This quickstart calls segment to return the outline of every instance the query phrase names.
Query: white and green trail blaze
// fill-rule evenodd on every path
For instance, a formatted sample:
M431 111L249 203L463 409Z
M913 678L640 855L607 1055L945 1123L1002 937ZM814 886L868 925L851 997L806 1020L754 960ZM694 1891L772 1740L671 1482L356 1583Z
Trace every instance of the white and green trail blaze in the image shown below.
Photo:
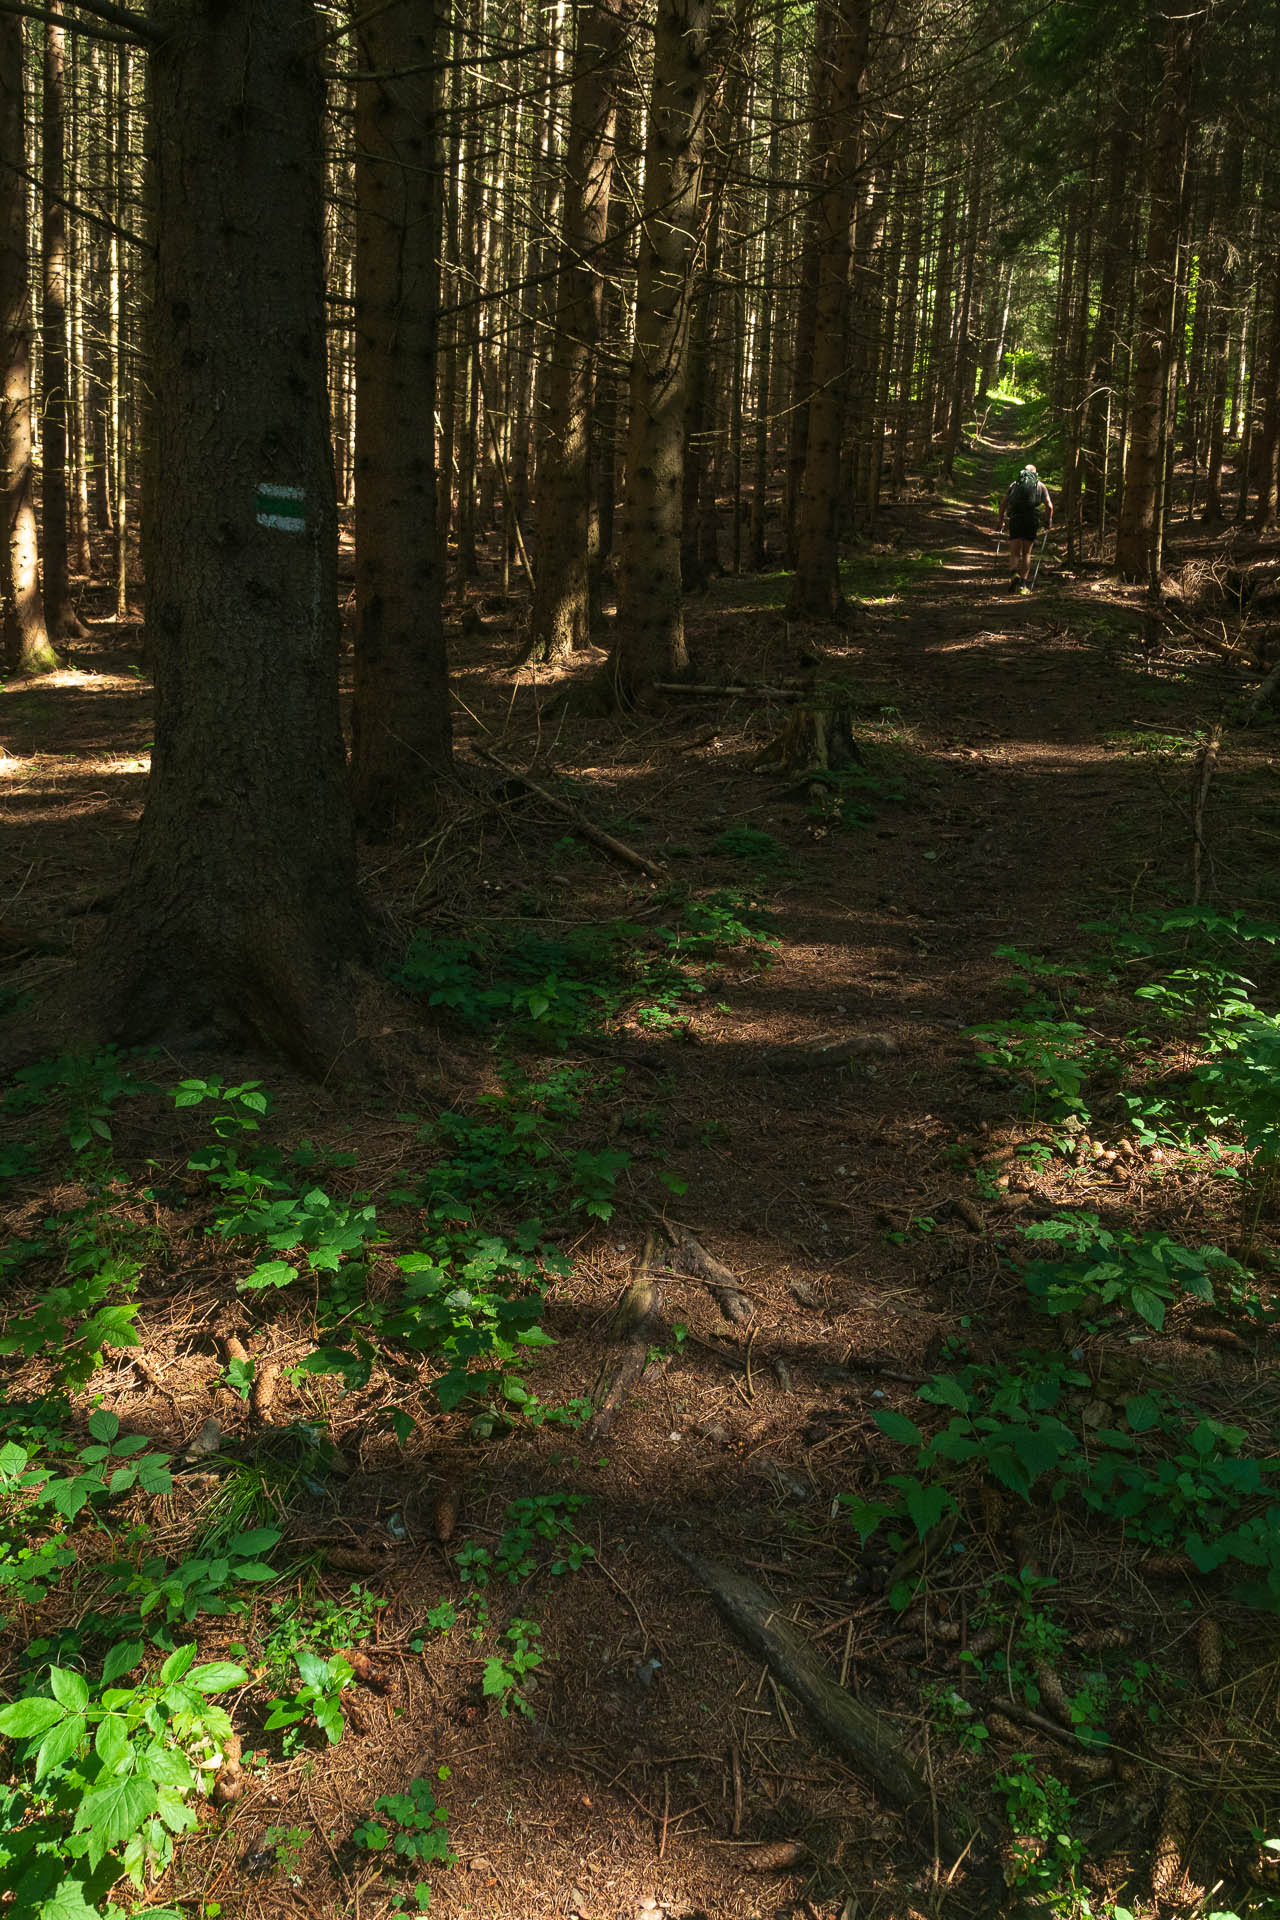
M290 533L302 533L305 529L305 496L304 489L271 483L263 482L258 484L255 493L256 518L259 525Z

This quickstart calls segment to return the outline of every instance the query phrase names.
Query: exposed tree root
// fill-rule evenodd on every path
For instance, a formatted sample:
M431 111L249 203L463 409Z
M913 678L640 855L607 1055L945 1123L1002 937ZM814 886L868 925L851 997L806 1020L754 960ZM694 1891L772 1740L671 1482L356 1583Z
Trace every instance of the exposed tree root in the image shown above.
M929 1834L936 1816L939 1838L957 1854L971 1844L977 1823L961 1811L952 1815L937 1807L928 1781L910 1756L889 1719L856 1700L836 1679L763 1587L727 1567L693 1553L665 1532L664 1541L715 1600L722 1615L751 1651L765 1661L775 1678L799 1699L829 1742L893 1804L899 1807Z
M602 1367L592 1396L596 1411L586 1430L587 1438L593 1441L609 1435L618 1416L646 1369L652 1347L665 1336L662 1293L652 1270L657 1246L654 1235L647 1236L632 1281L621 1296L612 1318L611 1337L622 1346L619 1354Z

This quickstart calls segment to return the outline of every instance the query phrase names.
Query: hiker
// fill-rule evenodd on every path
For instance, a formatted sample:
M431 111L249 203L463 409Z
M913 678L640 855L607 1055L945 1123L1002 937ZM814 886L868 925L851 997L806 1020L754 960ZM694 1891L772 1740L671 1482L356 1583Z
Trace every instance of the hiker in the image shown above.
M1008 532L1010 555L1013 565L1010 583L1010 590L1020 593L1030 591L1028 578L1032 548L1040 530L1040 508L1047 510L1046 530L1052 527L1054 510L1051 496L1041 480L1034 465L1028 463L1010 485L1001 510L1000 533Z

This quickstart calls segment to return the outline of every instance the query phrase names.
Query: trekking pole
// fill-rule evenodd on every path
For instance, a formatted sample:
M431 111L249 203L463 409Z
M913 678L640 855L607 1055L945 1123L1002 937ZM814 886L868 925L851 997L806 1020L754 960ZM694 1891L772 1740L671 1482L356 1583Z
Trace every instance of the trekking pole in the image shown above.
M1000 568L1000 556L1004 541L1003 535L1000 535L997 540L997 545L995 551L994 570L998 575Z
M1030 585L1034 588L1047 545L1047 541L1050 528L1046 527L1043 532L1036 559L1035 569L1031 576Z

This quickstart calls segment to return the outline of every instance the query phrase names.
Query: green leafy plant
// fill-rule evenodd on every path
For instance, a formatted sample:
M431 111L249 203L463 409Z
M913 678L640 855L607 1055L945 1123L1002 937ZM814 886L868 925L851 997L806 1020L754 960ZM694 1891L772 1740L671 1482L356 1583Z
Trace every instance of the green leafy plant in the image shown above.
M312 1836L310 1829L298 1826L286 1827L278 1825L270 1825L264 1830L263 1843L274 1852L278 1870L290 1877L296 1876L306 1847Z
M786 847L774 834L740 823L726 829L712 842L710 851L715 856L737 860L756 868L776 867L785 863L789 857Z
M135 1568L117 1565L108 1570L110 1582L136 1603L140 1620L162 1609L161 1618L171 1623L193 1623L200 1615L219 1615L244 1610L249 1601L234 1591L240 1584L255 1586L278 1579L277 1570L261 1557L277 1545L281 1537L279 1528L265 1527L231 1534L209 1551L189 1557L171 1567L161 1556L148 1556Z
M1022 1230L1027 1241L1056 1243L1063 1257L1029 1261L1022 1273L1034 1303L1047 1314L1078 1313L1093 1320L1115 1318L1108 1308L1131 1313L1158 1331L1163 1328L1168 1307L1184 1295L1212 1304L1218 1279L1247 1277L1241 1262L1217 1247L1183 1247L1166 1233L1135 1233L1126 1228L1106 1229L1093 1214L1072 1214L1038 1222Z
M345 1719L340 1705L341 1694L352 1682L354 1671L349 1661L339 1652L326 1658L304 1647L294 1657L301 1684L291 1696L272 1698L264 1728L269 1731L285 1730L284 1748L286 1755L296 1751L301 1737L297 1730L302 1722L313 1718L329 1743L337 1745L345 1730Z
M363 1645L371 1636L378 1613L387 1605L386 1600L359 1583L353 1582L344 1601L295 1595L272 1603L269 1610L269 1624L260 1641L261 1656L271 1682L279 1685L287 1676L297 1654L303 1650L328 1654Z
M535 1712L527 1697L537 1683L529 1677L543 1663L544 1657L540 1647L541 1630L537 1622L527 1618L513 1618L501 1637L508 1646L487 1658L481 1687L485 1696L497 1699L502 1717L507 1717L513 1705L529 1719Z
M0 1733L18 1742L19 1783L9 1791L0 1861L0 1887L12 1894L15 1911L49 1920L78 1913L98 1914L98 1902L123 1871L140 1890L148 1873L162 1873L172 1856L174 1838L196 1826L193 1803L208 1791L232 1727L228 1715L210 1699L247 1681L245 1669L223 1661L197 1665L194 1644L174 1650L154 1678L129 1687L113 1684L137 1665L144 1649L137 1641L114 1647L106 1659L99 1693L74 1669L54 1667L49 1676L49 1693L23 1697L0 1710Z
M1085 1845L1071 1830L1077 1802L1067 1786L1053 1775L1039 1776L1033 1756L1014 1754L1007 1770L995 1776L994 1785L1004 1803L1005 1814L1013 1835L1014 1885L1026 1892L1053 1893L1063 1887L1074 1888L1078 1871L1085 1857Z
M364 1820L354 1827L351 1840L356 1847L383 1857L384 1867L389 1870L394 1865L402 1870L435 1864L447 1867L456 1864L457 1857L449 1844L449 1811L437 1800L433 1785L420 1776L411 1781L405 1793L381 1796L374 1802L374 1810L385 1818ZM417 1881L412 1896L418 1911L426 1912L431 1898L429 1882ZM442 1766L437 1769L436 1784L449 1780L450 1768ZM405 1904L405 1895L393 1900L393 1905Z

